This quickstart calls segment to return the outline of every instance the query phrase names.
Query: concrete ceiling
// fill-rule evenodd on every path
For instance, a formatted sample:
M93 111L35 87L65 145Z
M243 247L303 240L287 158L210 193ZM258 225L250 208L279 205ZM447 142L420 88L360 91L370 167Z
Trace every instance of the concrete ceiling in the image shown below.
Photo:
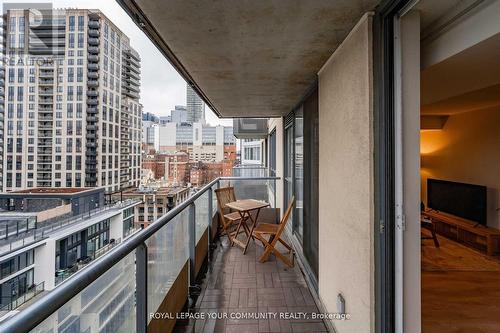
M441 62L427 68L421 72L421 108L422 114L448 115L475 110L479 110L496 106L500 106L500 60L500 34L497 34Z
M285 115L297 104L315 81L317 72L365 12L372 10L379 1L373 0L287 0L253 1L216 0L212 1L182 0L159 1L155 0L118 0L130 15L134 17L186 79L191 82L210 106L223 117L268 117Z

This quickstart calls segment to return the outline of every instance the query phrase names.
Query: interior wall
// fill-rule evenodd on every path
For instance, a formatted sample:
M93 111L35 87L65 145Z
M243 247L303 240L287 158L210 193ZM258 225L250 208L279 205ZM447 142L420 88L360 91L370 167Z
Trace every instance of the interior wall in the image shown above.
M500 175L499 171L500 161L500 107L451 115L442 130L421 131L421 185L423 202L427 205L427 177L487 186L488 205L487 218L488 226L500 228L500 194Z
M351 315L351 320L332 322L338 332L373 332L375 328L374 321L374 264L373 221L374 217L373 188L373 100L372 63L372 14L365 14L319 72L319 267L319 295L328 312L338 312L337 303L337 295L342 294L346 302L346 312Z

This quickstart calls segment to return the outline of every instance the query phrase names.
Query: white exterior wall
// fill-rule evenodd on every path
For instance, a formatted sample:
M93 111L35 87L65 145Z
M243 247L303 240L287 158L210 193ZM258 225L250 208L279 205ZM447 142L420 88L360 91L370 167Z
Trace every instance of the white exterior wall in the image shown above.
M176 145L176 123L167 123L159 127L159 150L163 149L163 147L175 147Z
M114 216L110 218L110 234L109 238L112 239L119 240L123 241L123 211L118 215Z
M215 160L218 161L222 161L224 158L224 127L219 125L220 126L216 126L216 156Z
M44 281L44 286L45 290L52 290L55 286L55 267L56 239L48 239L45 244L45 245L35 248L34 263L35 263L34 274L34 282L36 285Z

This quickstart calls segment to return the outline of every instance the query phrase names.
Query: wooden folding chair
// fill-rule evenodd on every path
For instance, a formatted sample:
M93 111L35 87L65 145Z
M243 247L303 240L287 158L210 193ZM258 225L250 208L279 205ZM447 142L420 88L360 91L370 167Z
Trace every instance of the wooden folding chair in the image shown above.
M295 203L295 199L293 196L284 215L279 224L262 223L257 225L253 232L253 236L262 242L265 248L264 252L260 258L260 262L264 262L268 260L269 255L272 253L279 259L284 262L287 266L292 267L294 266L294 253L292 247L284 241L281 237L282 234L290 217L291 212ZM277 242L280 242L288 251L287 256L276 249ZM266 239L267 234L270 238Z
M217 199L218 209L219 216L222 228L221 236L226 235L231 240L232 233L230 231L231 227L237 225L242 216L237 212L230 212L226 205L227 203L236 201L234 187L230 187L230 186L217 189L215 191Z

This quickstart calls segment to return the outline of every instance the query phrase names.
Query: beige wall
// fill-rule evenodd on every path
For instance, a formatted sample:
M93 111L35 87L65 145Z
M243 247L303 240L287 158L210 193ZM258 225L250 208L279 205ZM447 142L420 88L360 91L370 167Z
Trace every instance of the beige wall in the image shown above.
M374 331L374 305L373 184L373 143L372 130L373 126L372 37L372 17L367 14L360 21L342 44L334 53L319 73L319 178L319 294L328 312L337 312L337 296L340 292L346 300L346 312L351 314L351 320L333 322L338 332L366 333Z
M428 131L421 131L421 178L422 196L425 203L427 202L426 185L427 178L434 178L483 185L488 187L488 210L487 217L489 226L500 228L500 211L497 210L500 206L500 107L490 109L451 115L442 130Z
M72 205L70 204L66 204L68 205L63 205L59 206L37 213L37 222L42 222L55 217L71 213Z

